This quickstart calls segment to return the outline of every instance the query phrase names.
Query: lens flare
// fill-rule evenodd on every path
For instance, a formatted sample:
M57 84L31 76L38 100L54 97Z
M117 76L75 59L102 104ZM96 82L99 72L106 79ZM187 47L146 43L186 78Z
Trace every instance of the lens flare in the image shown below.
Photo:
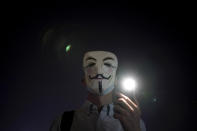
M66 52L69 52L71 48L71 45L67 45L65 49Z

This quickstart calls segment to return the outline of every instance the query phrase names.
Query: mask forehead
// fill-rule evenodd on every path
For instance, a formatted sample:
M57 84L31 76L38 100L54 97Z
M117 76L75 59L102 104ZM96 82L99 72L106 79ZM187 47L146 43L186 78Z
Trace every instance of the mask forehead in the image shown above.
M83 60L83 67L86 67L87 62L90 61L96 61L94 62L99 61L112 61L114 66L117 67L118 65L118 61L116 55L114 53L106 51L90 51L86 53L85 54Z

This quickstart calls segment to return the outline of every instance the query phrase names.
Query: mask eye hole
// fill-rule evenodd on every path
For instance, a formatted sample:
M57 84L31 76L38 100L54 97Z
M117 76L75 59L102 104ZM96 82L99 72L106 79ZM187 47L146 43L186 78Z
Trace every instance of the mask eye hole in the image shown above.
M94 62L90 63L85 67L92 67L97 63L92 63Z
M112 64L110 63L104 63L104 65L108 67L112 67Z

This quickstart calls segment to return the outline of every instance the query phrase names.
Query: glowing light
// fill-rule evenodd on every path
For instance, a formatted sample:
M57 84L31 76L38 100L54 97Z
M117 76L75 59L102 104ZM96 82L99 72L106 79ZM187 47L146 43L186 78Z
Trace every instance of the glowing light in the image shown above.
M125 91L134 91L136 88L136 81L132 78L129 77L122 80L122 86Z
M71 48L71 45L67 45L65 49L66 52L69 52Z
M155 98L153 98L153 102L157 102L157 99Z

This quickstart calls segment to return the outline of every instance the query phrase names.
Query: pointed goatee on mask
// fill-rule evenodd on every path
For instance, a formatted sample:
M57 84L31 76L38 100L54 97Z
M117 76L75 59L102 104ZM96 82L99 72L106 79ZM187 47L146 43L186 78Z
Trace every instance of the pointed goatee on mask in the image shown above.
M94 94L101 95L105 95L112 91L114 87L115 80L117 67L118 67L118 61L116 55L110 52L106 51L92 51L85 53L83 60L83 66L85 74L85 80L88 91L89 91Z

